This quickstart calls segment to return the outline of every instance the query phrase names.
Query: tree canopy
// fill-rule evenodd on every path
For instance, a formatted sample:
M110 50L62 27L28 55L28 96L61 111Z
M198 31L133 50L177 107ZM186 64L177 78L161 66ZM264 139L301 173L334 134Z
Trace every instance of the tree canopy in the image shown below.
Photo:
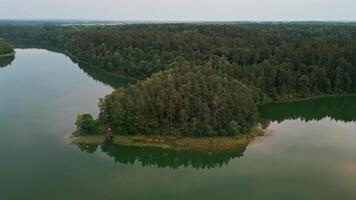
M220 75L210 66L206 65L202 66L194 66L183 60L172 63L171 69L160 72L147 79L125 89L121 89L108 96L99 103L100 111L99 121L113 128L115 133L128 134L158 134L192 136L206 136L237 135L240 133L247 133L256 120L256 110L257 110L253 93L248 87L237 80L228 77L222 74ZM234 126L233 129L228 129L232 122Z
M96 125L113 128L115 134L153 134L205 136L235 135L247 132L257 121L257 107L260 103L272 100L289 99L323 94L356 93L356 27L345 24L265 24L214 25L180 24L107 26L0 26L0 36L9 39L17 39L51 44L55 45L65 53L80 60L109 72L131 77L140 81L126 88L117 90L100 101L100 115Z

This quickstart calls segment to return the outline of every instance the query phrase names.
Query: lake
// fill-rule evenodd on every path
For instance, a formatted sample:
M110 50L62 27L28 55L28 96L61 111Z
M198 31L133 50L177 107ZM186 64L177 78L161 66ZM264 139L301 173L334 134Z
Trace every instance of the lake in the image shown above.
M252 143L233 151L216 153L183 151L179 152L150 148L140 148L116 146L75 146L68 144L68 136L75 128L74 123L77 113L89 112L94 115L98 114L97 103L100 98L112 92L115 88L127 86L128 80L111 77L100 71L74 63L70 58L62 54L40 49L17 49L16 58L12 61L6 61L0 69L0 200L27 199L41 200L54 199L89 199L150 199L154 200L165 199L253 199L356 199L356 97L329 97L311 100L265 105L260 108L260 114L264 119L268 132L267 136L256 138Z

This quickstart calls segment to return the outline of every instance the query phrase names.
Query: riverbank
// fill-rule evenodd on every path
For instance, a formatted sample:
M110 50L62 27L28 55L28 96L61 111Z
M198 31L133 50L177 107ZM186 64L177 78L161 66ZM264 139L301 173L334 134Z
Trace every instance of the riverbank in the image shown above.
M215 152L220 151L229 150L240 147L249 143L255 138L265 135L265 131L258 128L254 128L249 134L233 137L198 138L186 137L175 137L153 136L115 136L112 142L116 145L130 146L139 147L153 147L179 151L180 150L187 150L206 151ZM69 144L80 145L99 145L104 144L105 139L105 135L78 136L73 135L69 139Z
M15 50L14 52L6 54L4 54L0 55L0 58L9 57L17 55L16 54Z
M125 79L129 81L135 82L138 80L132 77L122 75L104 70L103 68L96 66L78 58L72 54L69 50L66 49L62 46L55 45L51 45L51 43L43 41L40 42L26 39L10 39L11 42L16 44L15 46L19 48L33 48L33 47L47 50L59 53L61 53L67 56L73 61L80 64L84 64L86 66L102 72L113 77L119 78L121 79ZM22 47L23 43L28 44Z
M327 94L317 95L306 97L298 97L290 99L278 100L273 101L262 104L260 105L265 105L277 103L283 103L294 102L310 100L324 98L331 97L335 97L352 96L356 96L356 94L354 93L339 93L335 94Z
M66 55L76 62L84 64L90 67L94 68L107 74L111 76L117 77L118 78L127 79L127 80L136 82L138 80L132 77L121 75L120 75L116 73L110 72L103 69L94 65L82 60L81 60L75 56L67 50L65 50L64 53Z

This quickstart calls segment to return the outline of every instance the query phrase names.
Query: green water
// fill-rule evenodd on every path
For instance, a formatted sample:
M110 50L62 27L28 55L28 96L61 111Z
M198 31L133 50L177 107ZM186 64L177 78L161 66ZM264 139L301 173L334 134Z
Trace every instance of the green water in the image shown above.
M217 153L201 152L179 152L148 148L138 148L114 146L82 146L78 147L67 144L66 136L74 129L73 121L78 113L89 112L96 116L98 99L110 93L114 87L126 86L127 81L123 80L116 81L96 71L80 67L63 54L37 49L17 49L16 59L0 69L0 200L12 200L83 199L87 200L98 199L150 199L154 200L191 199L274 199L356 199L356 97L335 97L299 102L267 105L261 108L261 114L265 119L269 135L255 140L250 144L234 151Z

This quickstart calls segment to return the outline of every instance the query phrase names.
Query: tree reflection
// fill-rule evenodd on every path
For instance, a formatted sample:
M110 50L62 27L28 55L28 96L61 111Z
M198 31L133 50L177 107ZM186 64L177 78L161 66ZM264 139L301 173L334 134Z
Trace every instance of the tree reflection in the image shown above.
M75 59L71 58L72 62L76 63L85 73L94 79L94 80L99 81L114 88L118 88L127 86L131 83L134 83L134 81L129 79L122 78L117 76L111 75L99 69L76 61Z
M114 88L118 88L128 86L129 84L134 82L133 80L125 78L112 75L105 72L97 68L84 63L78 62L78 60L77 60L66 53L61 45L55 45L47 43L36 41L10 40L11 44L15 46L17 48L25 49L29 48L44 49L53 52L64 54L68 56L71 60L74 63L78 64L79 68L83 70L84 72L95 80L101 82Z
M15 58L15 56L10 56L8 57L0 57L0 68L3 68L9 65L11 65L11 64Z
M248 144L239 147L235 149L218 152L194 151L179 151L150 147L134 147L114 145L77 145L83 151L91 154L100 149L102 153L103 152L117 163L126 164L132 164L139 163L142 167L151 166L156 166L162 168L167 168L176 169L180 167L192 167L196 169L204 169L219 168L223 166L228 165L232 159L242 157L245 151Z
M87 144L77 144L77 147L83 152L85 152L91 154L95 152L96 152L97 149L99 145L97 145L89 144L91 145Z
M302 101L289 102L283 103L275 103L267 105L262 106L259 108L260 116L264 119L281 122L286 120L300 119L307 122L314 120L318 121L328 117L335 120L346 122L352 122L356 121L356 96L337 96L333 97L325 97L321 98Z

